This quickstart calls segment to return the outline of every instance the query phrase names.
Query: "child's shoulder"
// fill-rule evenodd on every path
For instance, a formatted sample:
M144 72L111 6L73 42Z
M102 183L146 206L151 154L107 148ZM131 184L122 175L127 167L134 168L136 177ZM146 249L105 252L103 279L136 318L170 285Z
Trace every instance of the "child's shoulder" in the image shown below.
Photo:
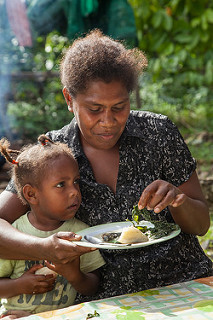
M83 222L78 219L74 217L74 218L67 221L66 220L62 227L63 229L63 231L69 231L77 233L77 232L87 228L89 228L89 226Z

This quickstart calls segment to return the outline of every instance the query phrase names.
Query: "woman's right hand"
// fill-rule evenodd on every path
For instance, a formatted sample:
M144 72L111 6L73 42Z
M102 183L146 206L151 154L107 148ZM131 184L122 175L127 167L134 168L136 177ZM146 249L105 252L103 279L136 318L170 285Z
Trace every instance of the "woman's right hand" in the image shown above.
M80 246L78 246L74 243L82 238L71 232L60 232L46 238L40 238L25 234L16 229L11 226L12 222L26 212L27 208L21 202L17 195L7 191L3 191L0 195L0 257L5 259L32 260L47 260L56 263L66 263L87 252L94 250L93 248L87 248ZM13 237L10 237L12 233ZM16 248L22 248L19 250Z
M59 232L46 238L42 238L41 258L54 263L55 264L60 263L64 264L70 261L72 261L83 254L96 250L96 248L90 248L79 246L75 243L75 241L79 241L81 240L81 236L76 234L72 232Z

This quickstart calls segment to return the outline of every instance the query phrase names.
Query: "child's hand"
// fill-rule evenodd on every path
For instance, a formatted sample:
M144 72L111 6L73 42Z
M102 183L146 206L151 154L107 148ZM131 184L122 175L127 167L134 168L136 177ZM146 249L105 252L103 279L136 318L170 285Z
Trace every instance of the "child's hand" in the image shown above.
M64 264L57 264L49 263L49 262L45 260L45 263L48 268L57 273L61 275L71 282L73 277L74 279L75 277L75 275L80 272L80 259L79 257L74 260L70 262L68 262Z
M147 207L148 210L154 210L154 212L158 213L168 206L178 207L179 206L185 201L186 197L186 195L179 189L170 183L166 181L162 180L155 180L149 185L145 188L142 194L138 203L138 208L141 209Z
M20 294L35 294L44 293L53 290L55 283L55 276L51 274L43 275L39 274L35 274L36 270L37 270L43 267L43 265L34 265L34 266L24 273L20 278L16 279L17 281L17 285L20 286Z

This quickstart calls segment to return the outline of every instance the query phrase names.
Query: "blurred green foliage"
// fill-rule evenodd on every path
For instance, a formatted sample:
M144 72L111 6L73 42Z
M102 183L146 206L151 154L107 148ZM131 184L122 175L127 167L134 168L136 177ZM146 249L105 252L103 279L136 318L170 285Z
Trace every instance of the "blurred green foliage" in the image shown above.
M67 106L62 93L62 88L59 76L59 64L64 52L70 43L67 38L55 32L51 32L47 37L38 37L36 42L32 48L22 48L27 57L28 65L27 69L20 68L19 71L27 71L29 76L29 72L34 78L30 80L20 73L20 81L12 81L12 98L8 106L8 113L12 120L12 129L18 132L18 136L24 139L30 139L35 140L39 134L44 133L50 130L58 129L68 123L69 123L72 118L72 114L68 111ZM12 72L16 71L15 67Z
M189 140L190 147L197 158L213 159L207 142L203 141L198 145L203 147L199 155L198 146L193 140L201 131L213 132L213 34L213 2L205 0L190 1L182 0L159 0L129 0L135 14L139 47L148 56L149 66L140 80L139 89L141 104L141 109L167 114L178 126L185 138ZM13 126L22 137L34 139L42 132L59 128L69 122L72 116L67 110L66 104L61 91L62 89L58 73L60 60L64 52L71 42L63 36L54 31L45 36L38 37L32 48L19 47L15 39L11 37L11 46L13 50L10 61L14 62L12 70L31 71L36 75L33 81L27 80L13 81L12 86L12 98L8 109L15 119ZM42 80L36 76L40 72L48 73L46 78ZM138 108L133 93L131 107ZM49 73L57 72L55 77L48 76Z
M194 0L190 1L184 0L169 0L171 1L162 0L158 1L154 0L129 0L134 10L136 22L139 43L139 47L147 54L150 61L149 65L152 75L154 81L169 78L170 81L166 83L167 95L173 98L180 97L190 88L198 88L203 87L207 88L208 99L212 101L213 69L213 2L210 0Z
M149 62L149 67L140 82L140 95L143 109L161 113L168 115L178 126L181 132L188 143L190 149L195 158L201 161L203 165L208 167L212 166L213 156L212 144L213 120L213 5L213 1L209 0L158 0L128 0L132 6L135 14L139 48L147 55Z

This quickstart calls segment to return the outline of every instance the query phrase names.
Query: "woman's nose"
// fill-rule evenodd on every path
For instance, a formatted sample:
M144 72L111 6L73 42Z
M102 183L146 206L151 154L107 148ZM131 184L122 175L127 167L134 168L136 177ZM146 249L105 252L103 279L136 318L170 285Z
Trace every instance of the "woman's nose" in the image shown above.
M102 124L105 126L112 126L114 124L115 120L113 113L110 111L106 110L105 113L104 111L101 119Z

